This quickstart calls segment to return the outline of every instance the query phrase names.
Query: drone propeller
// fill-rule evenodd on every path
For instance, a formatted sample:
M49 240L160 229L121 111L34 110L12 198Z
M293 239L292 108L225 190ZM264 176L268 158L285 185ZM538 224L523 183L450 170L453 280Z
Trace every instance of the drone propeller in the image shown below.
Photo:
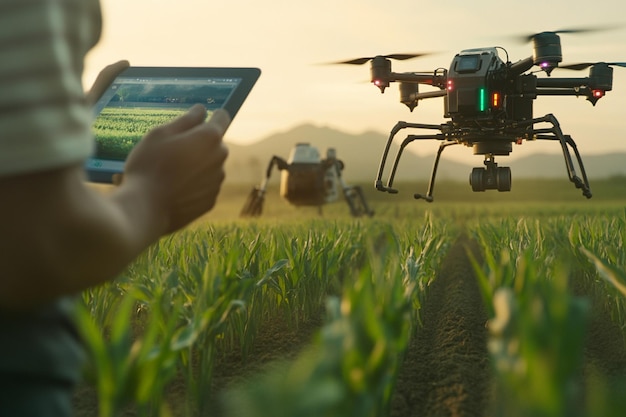
M581 63L564 65L560 65L559 68L563 69L578 70L583 70L598 64L604 64L610 66L617 66L626 68L626 62L594 62L590 63L589 62L585 63Z
M597 32L615 29L617 26L604 26L602 27L586 27L572 28L562 29L554 31L545 31L532 34L524 35L516 37L521 42L526 43L532 41L536 37L540 35L549 34L575 34Z
M394 54L386 55L371 57L363 57L345 61L334 62L331 64L343 64L358 65L362 65L374 59L379 57L387 59L402 60L406 60L420 57L425 56L430 54L427 53L421 53L417 54Z

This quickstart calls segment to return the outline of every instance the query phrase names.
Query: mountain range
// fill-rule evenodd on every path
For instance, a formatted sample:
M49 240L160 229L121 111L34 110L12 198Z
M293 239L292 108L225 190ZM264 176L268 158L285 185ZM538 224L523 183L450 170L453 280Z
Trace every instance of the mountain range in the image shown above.
M334 148L345 165L343 176L346 182L372 182L376 176L383 150L388 138L387 134L371 131L358 134L351 134L327 127L304 124L288 130L270 135L257 142L245 145L228 143L229 157L226 164L227 182L236 183L260 183L264 176L271 158L275 155L287 160L292 147L298 143L308 143L318 148L323 159L328 148ZM563 154L547 154L539 153L502 162L502 166L510 166L515 178L561 178L566 176ZM595 155L582 155L588 177L596 179L620 176L626 176L626 152ZM399 164L395 179L401 181L429 180L437 144L432 143L433 154L425 156L414 154L408 146L404 152ZM438 167L437 179L444 179L466 181L473 167L480 164L459 162L445 158L445 152ZM386 181L388 171L399 148L399 144L393 143L390 149L385 174L382 179ZM280 177L278 170L274 169L271 174L271 181L277 181Z

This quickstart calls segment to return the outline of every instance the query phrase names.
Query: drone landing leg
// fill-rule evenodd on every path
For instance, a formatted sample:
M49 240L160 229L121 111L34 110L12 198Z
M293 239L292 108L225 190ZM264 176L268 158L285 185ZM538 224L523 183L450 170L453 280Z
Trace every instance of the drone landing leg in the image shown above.
M551 133L554 135L538 134L536 139L549 140L559 140L563 153L569 180L574 184L577 189L581 189L584 196L589 199L592 195L588 179L585 170L584 165L576 144L570 135L564 135L556 118L551 113L543 118L533 120L533 123L540 122L548 122L554 126L550 129L545 129L535 130L535 133ZM578 165L581 171L582 178L577 176L572 157L568 145L573 151L576 157Z
M435 180L439 162L443 150L449 146L459 144L455 142L447 143L441 143L435 158L429 182L428 189L426 195L418 194L419 193L414 194L414 199L423 199L430 203L434 201L433 195Z
M379 168L377 176L375 183L375 187L380 191L387 191L382 183L382 177L384 168L390 147L393 140L396 134L401 130L407 128L409 124L403 121L399 121L392 129L389 136L379 164Z
M402 154L407 145L416 140L437 139L441 140L442 139L441 135L408 135L401 144L393 164L392 168L390 172L388 181L386 186L380 188L376 187L381 191L386 191L392 194L397 194L399 191L393 188L393 183L399 162Z
M395 168L392 171L391 177L386 187L383 185L382 176L391 144L395 136L400 130L408 128L417 128L441 130L441 125L436 125L422 124L399 121L392 129L389 136L380 162L376 180L375 181L375 188L380 191L384 191L392 193L397 193L397 191L390 188L393 181L393 176L395 172ZM413 140L407 141L405 138L405 143L398 152L394 166L395 167L397 166L397 162L404 146L405 146ZM431 139L443 139L442 135L434 135L427 138Z
M569 158L568 172L570 180L574 183L576 188L581 189L584 196L589 199L592 195L589 183L582 160L581 156L579 152L576 144L570 135L565 135L565 142L572 148L574 152L579 166L581 171L582 179L576 176L573 170L573 165L568 151L566 158ZM569 170L570 170L569 166L572 166L572 171L570 174Z

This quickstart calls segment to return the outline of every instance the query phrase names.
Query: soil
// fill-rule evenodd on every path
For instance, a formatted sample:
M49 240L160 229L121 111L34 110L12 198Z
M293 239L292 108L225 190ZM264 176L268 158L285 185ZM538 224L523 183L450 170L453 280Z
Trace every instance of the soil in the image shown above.
M491 370L487 349L487 315L467 253L469 249L479 260L479 252L476 244L461 237L445 257L442 268L430 288L422 313L424 326L418 329L407 350L392 400L390 417L456 417L488 415L493 393ZM214 375L214 390L218 396L220 391L260 370L273 360L294 357L310 342L315 332L323 323L321 311L319 316L300 323L297 329L290 328L286 322L276 321L269 323L260 333L252 351L245 362L236 351L219 358ZM626 373L626 350L624 332L610 320L606 302L593 296L592 285L573 288L575 294L588 296L592 302L592 314L586 352L588 366L608 376L624 377ZM82 393L90 402L93 395L83 389ZM221 417L221 410L215 409L211 417ZM96 415L82 412L77 417ZM83 405L82 410L95 409Z
M470 245L466 239L460 239L446 256L438 277L432 282L423 311L423 327L418 330L407 351L392 402L391 417L444 416L456 417L471 416L483 416L490 398L490 367L487 349L487 317L473 271L467 255L467 248L478 256L476 245Z

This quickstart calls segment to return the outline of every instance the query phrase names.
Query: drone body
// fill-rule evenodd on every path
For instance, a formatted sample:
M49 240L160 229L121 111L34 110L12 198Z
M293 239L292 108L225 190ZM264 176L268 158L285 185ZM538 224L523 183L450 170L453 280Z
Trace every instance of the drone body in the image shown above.
M293 147L287 161L277 156L271 158L264 180L259 187L254 187L241 212L241 217L260 216L262 209L268 181L275 165L281 172L280 189L280 196L295 206L312 206L320 208L325 204L337 201L342 193L353 216L357 217L365 215L372 216L373 212L367 205L362 190L359 186L347 186L340 175L345 165L336 156L335 149L328 149L326 158L322 159L317 148L307 143L299 143Z
M398 54L356 59L339 63L360 65L366 62L371 62L371 80L383 93L391 82L399 82L400 101L413 111L421 100L439 97L444 99L444 117L449 121L439 124L429 124L398 122L392 130L382 156L375 185L379 191L398 193L393 187L393 179L404 148L413 141L433 139L441 141L434 163L427 194L415 194L415 198L422 198L432 203L435 178L441 152L450 145L462 144L472 148L475 155L484 155L484 167L474 168L470 175L470 185L474 191L496 190L511 191L511 170L507 167L498 167L494 157L512 153L514 143L520 144L524 141L543 140L558 141L562 149L569 179L589 199L592 195L580 154L572 137L563 133L557 120L551 113L538 118L533 116L533 103L539 96L583 96L595 106L596 102L612 89L613 66L626 67L626 63L585 63L558 67L562 59L560 36L555 32L544 32L527 37L533 44L533 55L514 63L502 59L498 52L503 48L495 47L468 49L456 54L448 68L427 72L394 73L391 68L391 59L403 60L421 56L417 54ZM381 181L391 143L397 133L406 128L426 130L431 133L407 135L397 154L386 185ZM589 69L589 76L582 78L551 78L551 73L556 67L574 70ZM536 66L549 77L541 78L529 70ZM419 84L434 87L435 91L419 92ZM578 175L571 151L574 153L581 176ZM565 30L557 33L573 33L586 30Z

